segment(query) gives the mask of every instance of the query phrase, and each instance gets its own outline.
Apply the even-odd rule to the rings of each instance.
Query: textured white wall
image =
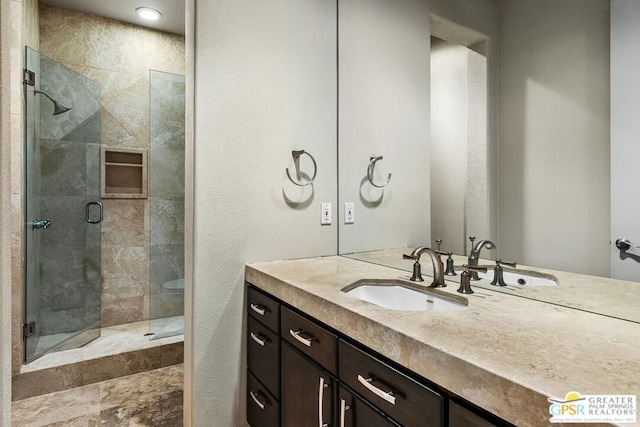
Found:
[[[467,56],[467,47],[433,38],[431,48],[431,189],[431,230],[434,239],[443,239],[443,249],[458,254],[465,253],[466,230],[465,219],[465,196],[467,172]]]
[[[244,264],[255,261],[336,254],[336,225],[320,226],[320,202],[336,202],[336,122],[337,118],[336,55],[336,2],[323,0],[268,0],[195,1],[195,105],[193,291],[187,298],[192,314],[188,355],[187,396],[192,406],[190,423],[195,426],[233,426],[245,424],[244,299]],[[285,167],[292,168],[291,150],[295,148],[307,149],[317,160],[318,172],[314,185],[301,190],[286,179]],[[285,195],[299,206],[294,208],[285,202]],[[310,173],[310,165],[304,160],[303,171]]]
[[[430,245],[429,150],[430,133],[429,118],[429,14],[422,0],[339,0],[339,90],[339,168],[340,222],[339,248],[342,253],[393,247]],[[376,164],[374,182],[379,185],[386,181],[388,173],[392,173],[391,182],[382,190],[371,185],[366,178],[369,159],[372,155],[385,157]],[[355,224],[343,225],[342,206],[345,202],[355,202]]]
[[[500,27],[499,194],[499,240],[497,249],[502,258],[532,265],[599,275],[609,275],[609,2],[600,0],[558,2],[554,0],[509,0],[500,3]]]

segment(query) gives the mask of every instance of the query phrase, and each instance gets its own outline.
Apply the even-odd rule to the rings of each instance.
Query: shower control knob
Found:
[[[32,227],[32,229],[46,229],[50,227],[51,223],[52,222],[48,219],[43,219],[45,220],[35,220],[30,223]]]

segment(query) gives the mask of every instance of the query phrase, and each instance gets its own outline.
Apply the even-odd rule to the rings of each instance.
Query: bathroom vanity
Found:
[[[303,425],[389,426],[400,425],[474,426],[497,425],[540,426],[549,425],[549,397],[563,398],[570,391],[586,394],[637,394],[640,389],[640,362],[636,345],[640,340],[640,328],[638,324],[479,288],[473,294],[460,296],[453,281],[438,291],[465,300],[466,308],[452,311],[398,311],[378,306],[346,294],[343,290],[362,280],[406,280],[409,275],[396,269],[338,256],[250,264],[246,266],[247,298],[247,397],[248,421],[252,426]]]

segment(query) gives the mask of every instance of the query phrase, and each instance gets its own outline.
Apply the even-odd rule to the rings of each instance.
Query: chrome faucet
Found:
[[[494,249],[495,245],[491,241],[487,240],[481,240],[474,244],[475,237],[469,237],[473,245],[470,254],[468,258],[468,266],[478,266],[478,260],[480,256],[480,252],[483,248],[490,249]],[[471,280],[479,280],[477,272],[471,269]]]
[[[413,268],[413,273],[411,279],[409,280],[419,282],[424,281],[421,274],[420,257],[423,253],[427,253],[430,257],[433,265],[433,281],[430,287],[445,287],[444,278],[444,269],[438,252],[430,248],[423,246],[415,248],[409,255],[404,254],[402,259],[413,259],[415,262]]]

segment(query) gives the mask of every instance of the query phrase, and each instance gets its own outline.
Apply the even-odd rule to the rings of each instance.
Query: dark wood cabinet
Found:
[[[281,334],[283,338],[300,351],[333,374],[337,376],[337,359],[338,337],[313,321],[296,313],[283,306],[281,313]]]
[[[247,420],[252,427],[280,427],[280,422],[280,339],[279,335],[280,303],[254,288],[249,288],[247,292],[248,297],[247,310]]]
[[[270,391],[277,398],[279,397],[280,379],[280,339],[278,335],[252,317],[249,317],[247,323],[247,364],[248,368]]]
[[[339,378],[352,389],[372,403],[383,412],[402,424],[410,426],[435,426],[444,427],[444,412],[445,398],[429,388],[343,340],[339,341]]]
[[[338,408],[338,412],[339,426],[344,427],[398,427],[399,425],[388,418],[373,406],[350,391],[346,387],[341,384],[339,387]]]
[[[288,344],[283,341],[281,351],[282,372],[281,387],[281,417],[283,426],[334,426],[336,414],[335,408],[337,380],[327,372],[311,361]]]
[[[304,314],[255,288],[249,286],[247,308],[247,418],[251,427],[269,427],[273,426],[294,427],[320,426],[361,427],[477,427],[510,426],[510,424],[462,400],[435,384],[428,385],[429,381],[403,368]]]
[[[262,385],[250,371],[247,372],[247,420],[251,427],[280,427],[280,418],[279,403],[275,397],[269,392],[267,388]]]
[[[449,427],[494,427],[500,424],[495,424],[487,419],[469,410],[453,401],[450,401],[449,406]]]

